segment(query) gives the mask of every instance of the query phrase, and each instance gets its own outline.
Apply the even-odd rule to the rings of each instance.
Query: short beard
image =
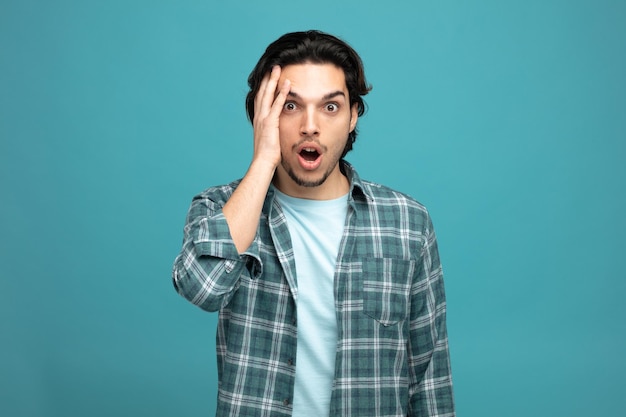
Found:
[[[307,181],[302,178],[298,177],[290,166],[284,163],[281,164],[291,179],[299,186],[310,188],[317,187],[323,184],[331,174],[339,162],[339,161],[333,165],[328,167],[329,168],[320,179],[312,181]]]

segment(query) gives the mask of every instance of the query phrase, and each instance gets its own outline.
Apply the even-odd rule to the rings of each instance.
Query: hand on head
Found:
[[[278,83],[282,69],[278,66],[274,66],[271,72],[266,75],[262,81],[254,103],[254,118],[253,122],[254,136],[254,158],[270,162],[276,167],[281,160],[279,134],[279,119],[290,88],[290,80],[285,80],[279,87]]]

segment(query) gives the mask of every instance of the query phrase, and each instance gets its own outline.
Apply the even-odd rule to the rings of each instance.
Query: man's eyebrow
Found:
[[[345,97],[345,93],[342,91],[338,90],[327,94],[322,97],[322,101],[330,100],[331,99],[338,96],[342,96]],[[301,99],[301,98],[296,92],[290,91],[289,90],[288,95],[289,96],[297,99]]]
[[[329,100],[335,97],[340,96],[344,97],[345,99],[345,94],[343,91],[337,90],[337,91],[327,94],[321,99],[325,100]]]

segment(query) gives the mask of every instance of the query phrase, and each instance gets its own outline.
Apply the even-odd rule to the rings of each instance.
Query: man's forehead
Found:
[[[281,69],[280,84],[286,79],[290,79],[292,96],[303,97],[307,96],[324,97],[331,94],[336,96],[341,92],[344,96],[348,93],[343,69],[332,64],[322,64],[304,63],[302,64],[287,65]]]

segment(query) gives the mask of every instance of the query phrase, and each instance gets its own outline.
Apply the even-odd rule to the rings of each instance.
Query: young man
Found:
[[[355,140],[357,120],[364,112],[363,96],[369,92],[361,60],[350,46],[333,36],[316,31],[285,34],[269,46],[250,75],[246,108],[254,127],[254,154],[245,177],[228,185],[210,188],[193,199],[184,231],[183,249],[174,262],[173,279],[177,291],[191,302],[208,311],[219,311],[217,346],[219,386],[217,416],[455,416],[446,327],[446,307],[442,274],[432,222],[425,208],[410,197],[359,178],[355,170],[343,159]]]

